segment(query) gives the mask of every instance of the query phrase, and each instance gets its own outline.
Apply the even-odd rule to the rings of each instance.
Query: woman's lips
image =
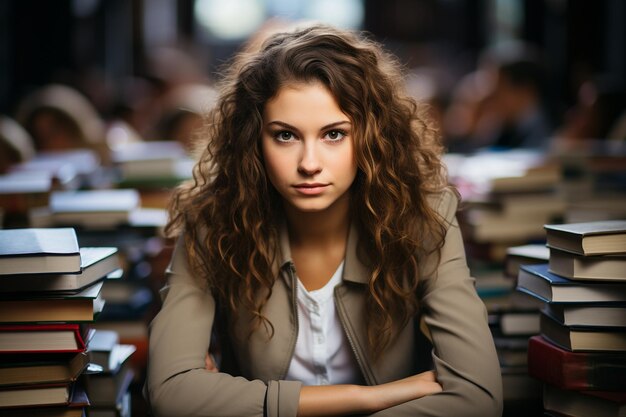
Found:
[[[317,183],[303,183],[294,185],[294,188],[300,193],[306,195],[316,195],[322,193],[329,184]]]

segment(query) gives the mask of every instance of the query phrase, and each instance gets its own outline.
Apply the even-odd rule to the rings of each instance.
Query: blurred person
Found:
[[[482,64],[493,75],[493,89],[488,97],[490,117],[494,117],[497,127],[488,140],[489,146],[502,149],[522,148],[547,149],[553,129],[548,116],[544,101],[545,75],[539,54],[528,45],[515,43],[511,44],[507,43],[487,51]]]
[[[162,100],[162,112],[155,128],[155,132],[151,137],[157,140],[171,140],[180,142],[187,151],[191,153],[194,147],[195,133],[203,124],[203,115],[208,113],[216,102],[217,96],[216,90],[211,86],[204,84],[185,84],[171,90]]]
[[[37,151],[59,151],[75,149],[90,149],[95,151],[102,161],[108,161],[108,151],[104,140],[105,136],[105,124],[91,103],[77,90],[65,85],[52,84],[41,88],[26,96],[19,104],[16,117],[32,137]]]
[[[449,152],[458,153],[470,153],[490,145],[490,139],[494,136],[499,124],[492,108],[493,103],[489,99],[494,87],[493,79],[487,71],[479,69],[465,75],[458,81],[453,90],[448,105],[443,112],[442,120],[443,138]]]
[[[6,173],[11,166],[23,162],[27,161],[33,157],[35,153],[35,149],[32,139],[26,130],[13,119],[4,115],[0,115],[0,173]]]
[[[597,142],[613,140],[621,141],[626,140],[626,133],[621,125],[621,119],[626,113],[626,94],[619,84],[607,79],[599,77],[582,83],[578,90],[576,103],[566,112],[563,123],[555,132],[554,145],[555,150],[582,149],[589,146],[593,146],[592,141]]]

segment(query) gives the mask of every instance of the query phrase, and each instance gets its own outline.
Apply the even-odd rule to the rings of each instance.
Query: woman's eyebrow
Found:
[[[299,132],[299,129],[287,123],[280,121],[275,120],[277,121],[272,121],[268,123],[267,124],[268,128],[271,125],[277,125],[283,128]],[[343,120],[335,122],[326,125],[320,128],[320,132],[321,131],[347,124],[351,124],[350,121],[346,120]]]

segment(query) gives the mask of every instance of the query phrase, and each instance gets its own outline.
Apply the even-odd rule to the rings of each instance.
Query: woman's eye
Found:
[[[294,139],[294,135],[291,132],[287,131],[280,131],[282,132],[278,132],[275,136],[275,139],[281,142],[286,142],[290,141]]]
[[[337,130],[333,130],[328,132],[325,136],[329,141],[338,141],[342,139],[346,136],[344,132]]]

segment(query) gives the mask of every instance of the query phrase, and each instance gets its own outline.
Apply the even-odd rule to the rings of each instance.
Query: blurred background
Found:
[[[410,89],[417,97],[430,102],[451,150],[466,151],[496,141],[494,125],[511,116],[493,110],[494,90],[500,86],[505,96],[507,86],[501,86],[488,70],[519,59],[533,66],[514,68],[519,83],[508,89],[527,87],[537,94],[544,137],[567,130],[569,135],[608,136],[624,108],[626,77],[626,5],[621,0],[544,0],[131,0],[54,0],[3,0],[0,5],[0,113],[15,117],[21,101],[38,88],[54,82],[70,86],[85,95],[105,122],[123,119],[144,139],[151,140],[167,136],[166,108],[194,98],[176,87],[194,84],[210,85],[219,78],[219,67],[252,36],[269,27],[278,27],[294,20],[316,20],[343,27],[368,30],[407,66]],[[594,122],[573,121],[572,114],[593,106],[604,106]]]

